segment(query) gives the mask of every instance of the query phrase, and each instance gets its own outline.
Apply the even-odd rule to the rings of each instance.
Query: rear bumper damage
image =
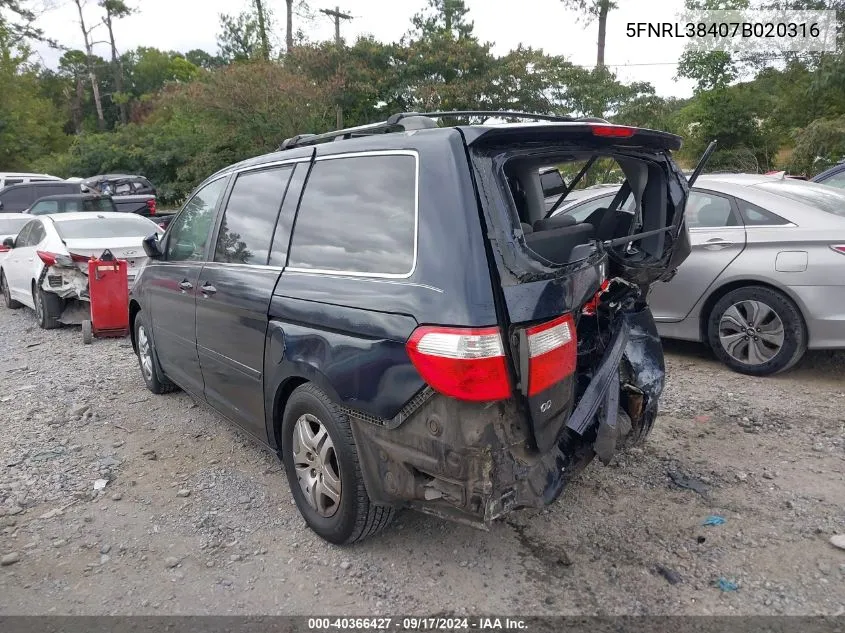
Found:
[[[651,428],[657,413],[657,402],[663,387],[664,371],[662,349],[650,311],[646,309],[620,314],[614,323],[614,333],[556,444],[543,454],[532,448],[530,427],[513,400],[484,404],[462,402],[433,393],[393,429],[350,415],[364,479],[371,498],[376,504],[409,506],[428,513],[480,527],[520,507],[542,507],[556,500],[565,487],[597,454],[604,464],[628,441],[642,439]]]

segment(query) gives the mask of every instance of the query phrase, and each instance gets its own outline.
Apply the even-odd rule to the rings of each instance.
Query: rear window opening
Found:
[[[555,153],[548,151],[530,153],[524,150],[504,158],[500,172],[500,184],[511,212],[512,227],[532,256],[548,267],[576,263],[590,257],[597,249],[596,241],[608,247],[615,246],[622,257],[631,262],[660,260],[666,254],[672,234],[658,231],[676,223],[678,206],[670,201],[669,183],[671,179],[666,160],[659,152],[653,157],[640,153],[572,151]],[[578,213],[566,212],[580,199],[592,198],[601,193],[595,205],[580,208]],[[657,232],[626,244],[610,244],[614,240],[650,231]]]

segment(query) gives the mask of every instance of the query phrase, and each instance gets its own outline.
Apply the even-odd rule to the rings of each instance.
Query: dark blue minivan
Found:
[[[214,174],[198,187],[162,237],[152,236],[144,243],[151,260],[132,289],[130,310],[134,345],[146,386],[156,394],[180,387],[253,435],[280,455],[298,508],[313,531],[334,544],[355,542],[384,528],[397,508],[409,507],[482,527],[515,508],[543,506],[557,499],[566,483],[596,455],[605,462],[626,443],[644,438],[653,424],[664,379],[662,350],[645,297],[652,282],[669,278],[690,250],[682,218],[689,186],[670,156],[681,140],[667,133],[562,117],[495,113],[517,123],[456,124],[480,113],[396,114],[383,123],[288,139],[277,152],[242,162]],[[590,169],[617,169],[623,186],[613,202],[579,224],[546,208],[542,177],[552,167],[577,175],[554,183],[562,201]],[[634,214],[618,209],[630,192],[637,202]]]

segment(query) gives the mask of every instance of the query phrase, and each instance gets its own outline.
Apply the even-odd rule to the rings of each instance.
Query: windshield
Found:
[[[0,217],[0,235],[16,235],[27,222],[31,220],[30,216],[26,215],[22,217],[13,217],[9,218],[5,217]]]
[[[62,239],[96,239],[103,238],[136,237],[142,238],[158,232],[158,228],[156,224],[140,216],[131,216],[116,218],[97,217],[68,220],[55,220],[55,226],[57,231]]]
[[[845,217],[845,192],[828,186],[796,180],[780,180],[756,185],[756,187],[781,196],[804,203],[821,211]]]

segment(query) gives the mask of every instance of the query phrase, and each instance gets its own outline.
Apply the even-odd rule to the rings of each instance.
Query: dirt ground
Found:
[[[830,546],[829,537],[845,530],[845,353],[809,353],[796,369],[779,377],[754,379],[729,372],[699,346],[667,343],[668,383],[658,423],[646,446],[617,457],[609,468],[595,462],[558,502],[543,511],[519,511],[486,533],[406,511],[380,536],[353,547],[331,547],[310,532],[298,514],[277,459],[182,393],[154,397],[144,387],[128,340],[100,340],[83,347],[79,328],[41,331],[29,310],[0,310],[0,611],[4,614],[499,614],[845,614],[845,552]],[[710,514],[725,518],[724,525],[701,525]],[[106,480],[105,490],[94,492],[96,480]]]

